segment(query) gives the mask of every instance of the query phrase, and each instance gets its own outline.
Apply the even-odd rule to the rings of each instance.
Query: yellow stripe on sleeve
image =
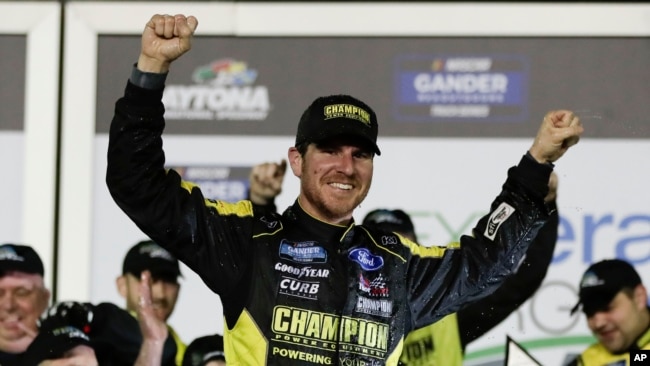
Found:
[[[211,207],[217,210],[218,214],[223,215],[235,215],[241,217],[253,216],[253,207],[251,201],[245,200],[239,201],[235,203],[231,203],[223,201],[217,201],[205,199],[205,204],[207,207]]]

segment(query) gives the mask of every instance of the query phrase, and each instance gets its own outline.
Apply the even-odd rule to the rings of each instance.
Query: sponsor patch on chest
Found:
[[[348,256],[349,259],[359,264],[361,268],[367,271],[374,271],[382,268],[384,264],[384,260],[381,256],[372,254],[367,248],[356,248],[351,250]]]
[[[317,245],[317,242],[310,241],[302,242],[291,242],[283,238],[279,248],[279,257],[285,259],[298,263],[325,263],[327,260],[327,251],[322,247]]]
[[[317,296],[319,291],[320,284],[319,282],[299,280],[294,278],[286,277],[282,277],[279,283],[279,287],[278,292],[283,295],[292,296],[310,300],[317,300]]]

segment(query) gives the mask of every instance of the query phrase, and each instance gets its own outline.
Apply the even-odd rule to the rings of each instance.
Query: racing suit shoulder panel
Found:
[[[459,242],[451,242],[444,246],[425,246],[415,242],[404,236],[396,232],[379,230],[375,227],[370,228],[362,226],[358,226],[363,228],[374,243],[380,248],[400,257],[405,261],[407,257],[414,256],[437,258],[441,258],[447,250],[457,249],[461,246]],[[392,245],[399,242],[404,250],[400,251],[399,253],[393,250],[394,246]]]
[[[253,233],[253,238],[258,238],[262,236],[269,236],[276,235],[284,229],[284,225],[282,220],[282,216],[277,213],[270,211],[257,216],[254,222]],[[256,213],[260,213],[257,210]]]
[[[380,230],[374,227],[367,227],[359,225],[355,227],[363,230],[370,241],[377,248],[386,253],[396,257],[404,264],[407,260],[408,253],[407,249],[408,247],[405,241],[409,240],[397,233]]]
[[[217,200],[205,199],[205,205],[216,210],[218,215],[233,215],[241,217],[253,216],[253,208],[251,202],[246,200],[243,200],[233,203]]]
[[[405,237],[403,242],[408,248],[413,256],[425,257],[436,258],[442,258],[447,251],[452,250],[459,249],[461,244],[455,241],[444,246],[426,246],[413,242],[406,238]]]
[[[446,249],[446,247],[436,247],[438,246],[427,247],[414,242],[400,234],[395,232],[381,230],[381,228],[374,227],[356,226],[363,229],[367,234],[369,238],[376,246],[382,250],[398,257],[404,262],[406,262],[410,256],[421,256],[426,257],[439,258],[443,256]]]

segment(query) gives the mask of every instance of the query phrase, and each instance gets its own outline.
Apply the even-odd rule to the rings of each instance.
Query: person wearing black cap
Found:
[[[126,301],[126,307],[131,313],[136,313],[140,295],[139,285],[141,272],[147,269],[151,274],[153,282],[152,289],[154,312],[161,321],[167,321],[171,315],[175,307],[180,289],[178,279],[181,275],[179,261],[166,250],[150,240],[145,240],[137,243],[128,251],[124,259],[122,274],[117,278],[116,282],[119,293]]]
[[[400,365],[432,365],[461,366],[463,362],[463,355],[468,344],[486,333],[505,319],[536,292],[546,275],[557,242],[559,219],[556,203],[558,179],[556,174],[552,173],[549,183],[549,192],[544,199],[552,212],[549,220],[539,232],[534,242],[529,248],[524,260],[515,273],[509,276],[494,293],[476,301],[454,313],[430,325],[414,330],[407,335],[400,361]],[[365,226],[372,227],[391,232],[395,232],[415,242],[418,240],[414,225],[409,215],[404,210],[380,208],[368,212],[361,223]]]
[[[353,211],[365,198],[372,182],[374,157],[379,154],[377,116],[367,104],[352,96],[339,94],[316,98],[305,110],[298,124],[295,145],[289,148],[287,161],[294,175],[300,179],[300,192],[295,202],[282,215],[256,210],[248,199],[234,203],[205,199],[199,186],[185,181],[172,169],[166,169],[162,135],[165,124],[162,98],[167,74],[171,63],[190,49],[198,20],[192,16],[155,14],[145,25],[141,40],[141,52],[122,97],[116,103],[109,136],[106,183],[115,203],[151,238],[196,272],[210,289],[220,296],[225,319],[224,346],[228,363],[261,365],[372,364],[397,365],[405,333],[435,321],[493,292],[517,266],[541,227],[549,220],[550,213],[544,202],[553,163],[578,141],[583,129],[577,116],[566,110],[551,111],[545,116],[533,144],[517,165],[510,169],[503,188],[484,217],[479,220],[472,234],[460,238],[461,246],[442,248],[427,247],[353,223]]]
[[[49,322],[42,322],[40,318],[49,305],[50,293],[44,282],[44,266],[39,256],[33,248],[27,245],[3,244],[0,248],[0,365],[6,366],[17,365],[32,365],[48,360],[52,361],[57,360],[57,364],[64,366],[77,364],[92,365],[98,364],[94,352],[90,347],[87,336],[78,329],[67,325],[63,326]]]
[[[134,316],[137,312],[141,296],[141,275],[143,271],[149,271],[151,279],[151,291],[153,314],[162,322],[167,322],[175,307],[180,289],[178,278],[182,276],[178,260],[166,250],[151,240],[143,240],[131,247],[124,258],[122,273],[116,280],[117,287],[120,294],[126,301],[126,309]],[[180,366],[186,346],[174,329],[168,325],[168,333],[175,343],[177,348],[175,360],[176,365]]]
[[[630,364],[630,350],[650,350],[650,309],[648,305],[648,293],[638,273],[630,263],[619,259],[605,259],[590,266],[584,273],[580,281],[578,302],[571,311],[572,316],[581,308],[587,319],[588,326],[598,341],[589,347],[570,364],[583,366],[598,365]]]

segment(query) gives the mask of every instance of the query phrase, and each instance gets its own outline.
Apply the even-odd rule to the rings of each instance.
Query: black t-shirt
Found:
[[[132,366],[137,358],[142,342],[142,337],[137,319],[127,311],[111,303],[102,303],[95,305],[91,305],[94,315],[93,321],[90,326],[89,336],[91,340],[91,345],[95,351],[99,363],[103,366]],[[174,366],[177,349],[173,338],[170,334],[165,343],[162,361],[162,366]]]

